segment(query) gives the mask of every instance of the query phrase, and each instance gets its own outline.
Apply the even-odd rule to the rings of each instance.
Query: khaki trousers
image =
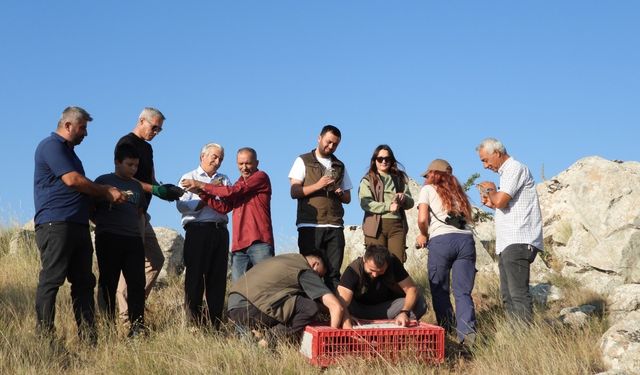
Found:
[[[140,225],[143,236],[143,240],[145,253],[145,300],[149,295],[158,277],[164,263],[165,259],[156,237],[156,235],[150,223],[150,216],[146,214],[141,218]],[[121,272],[116,293],[116,297],[118,305],[120,319],[125,322],[128,322],[127,285]]]
[[[376,245],[380,245],[388,248],[391,254],[398,258],[403,264],[406,260],[406,233],[404,229],[402,221],[397,219],[381,219],[381,223],[377,237],[373,237],[365,236],[365,246]]]

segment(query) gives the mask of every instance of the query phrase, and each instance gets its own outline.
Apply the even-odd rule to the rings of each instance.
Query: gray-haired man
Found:
[[[499,257],[500,284],[502,297],[507,314],[528,322],[532,320],[532,300],[529,290],[530,266],[539,251],[543,250],[542,223],[541,212],[533,178],[528,167],[509,156],[504,145],[496,138],[486,138],[476,149],[484,167],[500,175],[499,190],[493,182],[486,181],[479,184],[482,204],[495,209],[496,243],[496,253]]]
[[[150,223],[150,216],[147,212],[153,194],[164,200],[172,201],[179,198],[166,193],[168,185],[159,185],[156,179],[153,158],[153,149],[149,142],[153,140],[163,129],[165,117],[159,110],[151,107],[146,107],[140,114],[133,130],[118,141],[116,147],[125,144],[130,144],[137,150],[139,157],[139,166],[134,178],[140,182],[145,192],[146,204],[144,208],[143,222],[141,222],[141,228],[145,250],[145,298],[149,295],[157,279],[165,260],[160,247],[153,228]],[[128,321],[128,311],[126,287],[126,282],[121,274],[117,290],[117,298],[121,319]]]
[[[180,180],[181,185],[188,190],[177,203],[177,208],[182,215],[182,224],[185,230],[184,254],[185,266],[185,305],[189,322],[197,326],[206,326],[211,325],[215,328],[219,327],[222,316],[226,287],[229,244],[229,233],[227,228],[228,218],[226,213],[217,211],[207,204],[206,199],[201,199],[200,195],[202,183],[229,186],[231,180],[225,175],[217,172],[224,158],[224,148],[217,143],[209,143],[203,147],[200,153],[200,165],[194,170],[183,175]],[[203,305],[203,293],[206,298],[206,309]]]
[[[92,270],[93,249],[89,231],[89,217],[90,197],[102,198],[112,203],[124,203],[128,198],[118,189],[108,185],[97,184],[86,178],[82,163],[73,149],[87,136],[87,125],[92,119],[88,112],[79,107],[67,107],[63,112],[55,132],[40,142],[35,151],[34,190],[36,241],[40,254],[42,268],[40,272],[36,295],[37,332],[45,337],[53,334],[54,328],[56,297],[60,286],[68,279],[71,284],[71,293],[74,313],[80,337],[91,344],[96,344],[95,315],[93,292],[96,282]]]

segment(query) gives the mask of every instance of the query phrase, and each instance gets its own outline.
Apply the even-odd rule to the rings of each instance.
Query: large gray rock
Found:
[[[640,310],[640,284],[626,284],[617,287],[610,293],[607,301],[608,305],[609,321],[614,323],[620,320],[630,312]]]
[[[544,223],[545,250],[549,252],[561,269],[562,275],[578,279],[584,286],[607,296],[616,287],[625,283],[640,283],[640,163],[608,161],[599,157],[588,157],[578,161],[564,172],[537,186]]]
[[[564,297],[563,293],[561,289],[555,286],[548,283],[543,283],[535,285],[530,285],[530,293],[534,302],[540,305],[545,305],[549,303],[555,302],[563,299]]]
[[[572,326],[577,328],[586,325],[588,321],[589,316],[594,314],[597,310],[596,306],[590,305],[582,305],[578,307],[568,307],[561,310],[559,314],[559,320],[564,324]]]
[[[611,370],[621,372],[627,374],[640,374],[640,311],[634,311],[625,316],[621,321],[610,327],[600,340],[600,345],[603,355],[603,360],[606,366]]]
[[[162,227],[154,227],[158,242],[165,258],[165,262],[162,270],[159,276],[160,280],[170,277],[180,275],[184,269],[183,250],[184,240],[183,236],[173,229]]]
[[[35,243],[35,234],[34,230],[17,229],[11,236],[9,244],[9,248],[8,253],[11,255],[25,255],[35,253],[37,252],[37,247]]]
[[[184,239],[182,235],[173,229],[161,227],[154,228],[161,249],[165,258],[165,262],[158,279],[162,280],[168,277],[180,275],[184,271],[183,251]],[[26,224],[12,235],[9,246],[9,254],[18,255],[37,250],[35,243],[35,234],[33,225],[33,221]],[[91,237],[95,249],[95,233],[91,229]]]
[[[24,255],[37,252],[37,247],[35,243],[35,229],[34,222],[35,221],[31,220],[26,223],[20,228],[15,230],[12,234],[10,239],[8,253],[12,255]]]

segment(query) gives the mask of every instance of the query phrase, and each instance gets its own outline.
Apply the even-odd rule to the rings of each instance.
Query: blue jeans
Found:
[[[476,271],[475,267],[476,259],[475,244],[472,234],[451,233],[437,236],[430,239],[428,243],[428,265],[429,281],[432,297],[432,301],[438,324],[448,331],[452,331],[454,325],[456,326],[457,336],[462,341],[466,335],[474,333],[476,324],[475,310],[471,294],[474,285]],[[450,290],[451,280],[453,285],[453,292],[456,304],[455,318],[450,298]]]
[[[274,256],[274,250],[272,245],[262,242],[256,242],[244,249],[235,251],[232,252],[232,282],[234,282],[238,279],[251,267],[266,259]]]

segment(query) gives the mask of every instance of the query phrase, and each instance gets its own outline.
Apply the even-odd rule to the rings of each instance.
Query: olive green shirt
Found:
[[[384,185],[384,202],[379,202],[374,199],[372,189],[369,180],[365,178],[361,180],[359,188],[359,194],[360,204],[363,210],[375,214],[380,214],[383,219],[401,219],[400,212],[391,212],[390,207],[396,194],[394,183],[390,175],[388,174],[379,173],[381,179]],[[408,184],[404,184],[405,201],[402,208],[406,210],[411,208],[415,205],[409,189]]]

